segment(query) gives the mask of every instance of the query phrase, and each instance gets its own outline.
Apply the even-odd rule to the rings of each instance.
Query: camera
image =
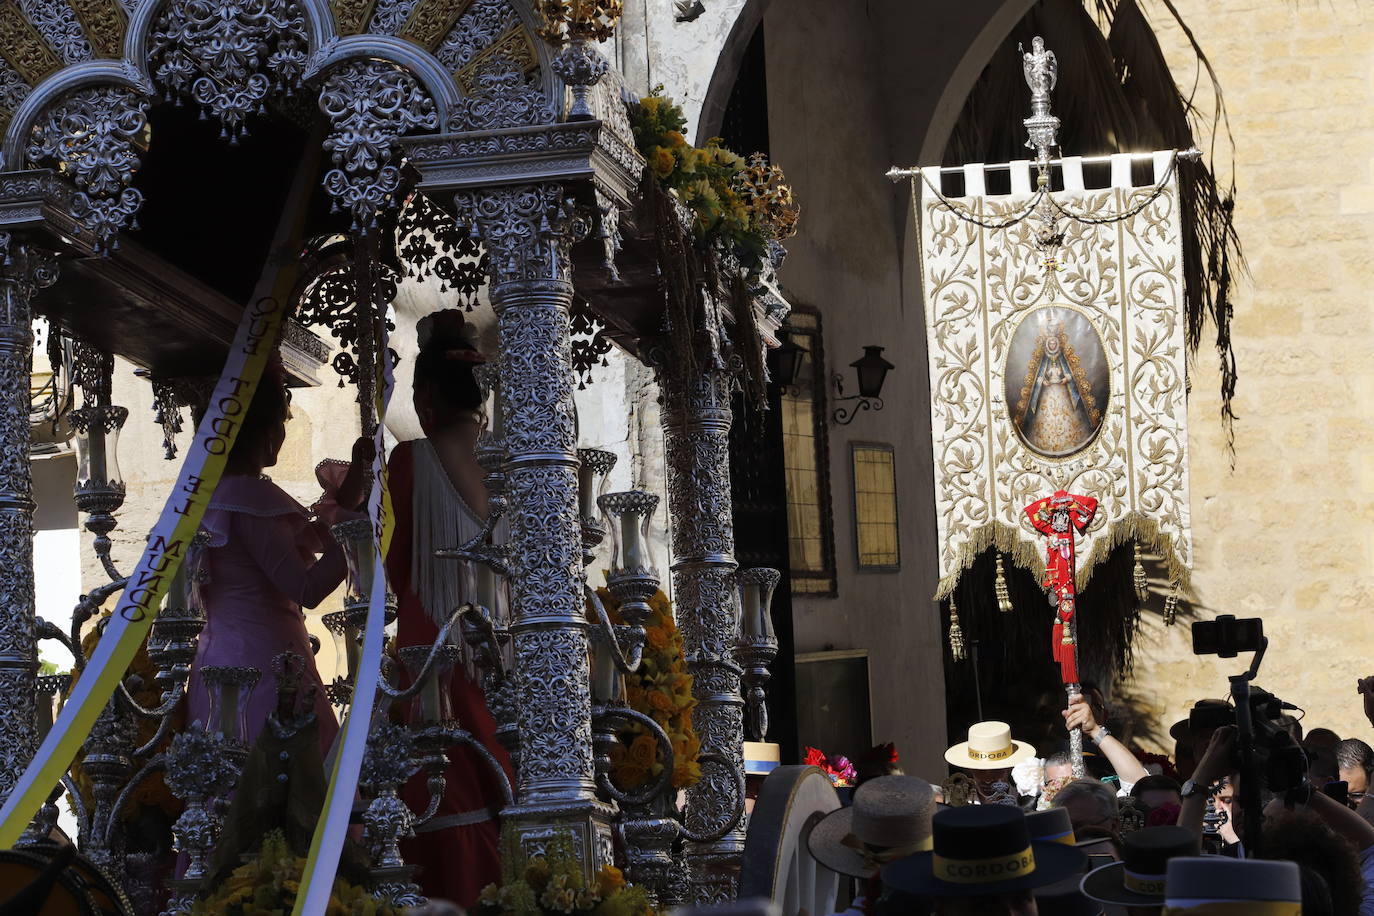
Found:
[[[1285,703],[1261,688],[1251,687],[1248,698],[1252,758],[1263,786],[1273,793],[1282,793],[1301,786],[1306,779],[1308,761],[1305,753],[1288,730],[1284,711],[1296,709],[1292,704]],[[1194,707],[1189,716],[1189,729],[1194,735],[1229,725],[1239,726],[1237,710],[1232,706],[1211,705]],[[1238,771],[1244,770],[1241,759],[1243,741],[1238,741],[1231,764]]]
[[[1231,615],[1221,615],[1212,621],[1199,621],[1192,624],[1193,652],[1197,655],[1216,655],[1221,658],[1234,658],[1241,652],[1258,651],[1264,639],[1261,618],[1238,618]]]
[[[1268,646],[1260,618],[1237,619],[1232,615],[1220,615],[1213,621],[1195,622],[1192,627],[1194,653],[1232,658],[1245,651],[1253,651],[1255,655],[1247,672],[1230,677],[1232,706],[1213,705],[1195,708],[1189,719],[1190,730],[1199,731],[1235,724],[1237,731],[1232,767],[1241,774],[1240,801],[1243,810],[1259,812],[1261,808],[1261,789],[1277,794],[1300,794],[1306,782],[1308,758],[1288,729],[1284,711],[1298,709],[1253,684]],[[1243,819],[1245,847],[1253,857],[1261,854],[1261,816]]]

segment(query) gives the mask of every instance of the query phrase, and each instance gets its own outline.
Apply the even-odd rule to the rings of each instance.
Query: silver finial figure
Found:
[[[1026,82],[1032,93],[1032,116],[1023,122],[1028,131],[1027,147],[1036,150],[1036,161],[1041,173],[1041,184],[1047,183],[1050,152],[1057,144],[1057,130],[1061,122],[1051,114],[1050,95],[1057,82],[1058,65],[1055,54],[1046,48],[1042,38],[1037,36],[1033,39],[1031,51],[1025,52],[1022,47],[1023,67]]]

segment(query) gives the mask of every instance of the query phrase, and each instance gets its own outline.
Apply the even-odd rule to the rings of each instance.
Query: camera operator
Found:
[[[1352,865],[1358,866],[1364,884],[1359,889],[1359,916],[1374,916],[1374,827],[1346,806],[1319,792],[1300,790],[1294,795],[1307,799],[1294,805],[1297,810],[1282,817],[1287,806],[1283,798],[1274,798],[1265,808],[1265,816],[1275,819],[1274,830],[1266,832],[1266,838],[1275,844],[1270,851],[1272,857],[1289,857],[1290,850],[1284,842],[1285,836],[1293,838],[1296,832],[1292,826],[1295,818],[1307,820],[1345,842],[1329,844],[1325,853],[1306,864],[1316,869],[1338,894]],[[1216,730],[1208,747],[1196,767],[1190,784],[1185,784],[1183,805],[1178,824],[1201,835],[1209,786],[1227,778],[1233,794],[1230,816],[1237,832],[1243,834],[1242,825],[1247,815],[1240,802],[1239,779],[1235,764],[1237,728],[1224,726]],[[1343,848],[1359,855],[1346,857],[1340,853]],[[1313,848],[1313,842],[1298,844]],[[1241,856],[1245,855],[1243,845],[1239,844]]]
[[[1203,832],[1203,819],[1209,794],[1213,785],[1225,779],[1234,793],[1237,782],[1234,762],[1237,728],[1228,724],[1215,730],[1205,751],[1195,765],[1191,778],[1184,783],[1182,790],[1182,803],[1178,824],[1202,836]],[[1233,827],[1238,826],[1240,813],[1239,798],[1232,798],[1230,816]]]

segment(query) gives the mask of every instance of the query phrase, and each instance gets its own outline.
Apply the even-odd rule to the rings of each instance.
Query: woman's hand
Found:
[[[360,436],[354,442],[351,452],[351,462],[347,474],[339,487],[336,497],[338,503],[341,507],[354,511],[361,509],[366,500],[369,477],[368,472],[376,456],[376,446],[372,437]]]
[[[1069,707],[1061,712],[1066,721],[1066,727],[1071,731],[1075,728],[1081,728],[1084,734],[1091,739],[1097,732],[1100,726],[1096,721],[1089,703],[1080,695],[1075,695],[1070,698]]]

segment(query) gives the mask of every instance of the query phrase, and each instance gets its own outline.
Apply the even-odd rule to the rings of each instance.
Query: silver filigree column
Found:
[[[573,291],[569,253],[578,219],[561,183],[548,182],[460,192],[455,197],[458,213],[487,248],[491,273],[490,301],[500,320],[500,375],[512,565],[513,631],[520,751],[517,804],[505,814],[517,824],[526,853],[539,852],[557,829],[571,830],[579,856],[590,871],[611,861],[610,809],[596,799],[592,747],[587,624],[583,593],[583,570],[569,313]]]
[[[30,459],[29,399],[32,349],[31,298],[38,287],[50,285],[55,278],[52,260],[3,234],[8,256],[0,267],[0,392],[9,404],[0,410],[0,696],[6,697],[5,715],[0,716],[0,802],[6,798],[35,751],[35,710],[36,662],[33,560],[33,504]]]
[[[730,404],[733,372],[712,366],[685,372],[670,357],[658,373],[664,401],[663,420],[674,561],[672,571],[677,617],[698,703],[692,716],[703,754],[721,755],[742,770],[743,702],[740,692],[741,669],[733,658],[738,636],[734,574],[735,567],[728,442],[732,416]],[[717,904],[734,899],[744,842],[742,823],[714,842],[689,844],[687,854],[692,902],[697,905]],[[713,766],[689,792],[685,824],[696,834],[710,834],[732,818],[737,795],[730,772]]]

